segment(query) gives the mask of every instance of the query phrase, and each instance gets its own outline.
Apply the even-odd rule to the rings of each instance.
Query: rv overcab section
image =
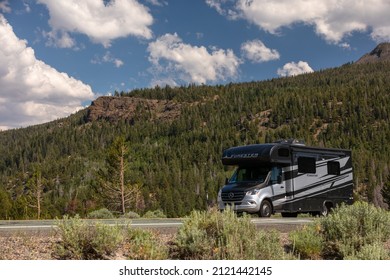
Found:
[[[227,149],[223,152],[222,161],[224,165],[236,166],[234,173],[218,193],[218,206],[221,211],[229,207],[238,212],[256,213],[262,217],[268,217],[274,213],[280,213],[285,217],[293,217],[300,213],[306,213],[326,215],[330,209],[341,203],[352,204],[353,181],[352,159],[350,150],[309,147],[295,141],[288,142],[282,142],[234,147]]]

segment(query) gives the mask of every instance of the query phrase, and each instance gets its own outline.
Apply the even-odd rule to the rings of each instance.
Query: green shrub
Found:
[[[344,258],[350,256],[358,256],[360,251],[366,246],[377,244],[382,244],[390,238],[390,214],[384,210],[364,202],[357,202],[350,206],[344,206],[338,207],[327,217],[321,219],[320,222],[322,231],[322,235],[325,243],[324,253],[325,257]]]
[[[152,211],[147,211],[143,216],[143,218],[151,219],[160,218],[166,218],[166,216],[163,212],[162,210],[156,210]]]
[[[113,213],[108,210],[109,209],[103,208],[102,209],[96,210],[89,213],[88,212],[87,218],[92,219],[113,219],[114,217]]]
[[[129,229],[126,238],[129,245],[128,253],[129,259],[136,260],[160,260],[167,259],[168,255],[168,248],[162,243],[160,238],[154,233],[150,231],[143,230],[137,229]]]
[[[97,223],[92,225],[81,220],[78,216],[71,218],[66,216],[61,220],[56,221],[58,229],[57,232],[59,234],[60,240],[56,245],[53,253],[54,257],[61,259],[89,260],[94,259],[105,259],[114,253],[123,240],[123,229],[118,226],[111,226]]]
[[[139,219],[140,217],[141,216],[137,213],[132,211],[130,211],[121,216],[121,218],[128,219]]]
[[[238,218],[234,212],[230,210],[225,211],[222,213],[215,210],[208,212],[202,212],[194,211],[185,221],[183,225],[179,230],[175,239],[171,244],[170,253],[170,257],[174,259],[272,259],[283,259],[287,257],[280,243],[280,236],[275,232],[258,232],[253,223],[251,223],[249,216]]]
[[[390,255],[388,251],[384,248],[383,243],[375,242],[375,243],[362,246],[360,250],[356,252],[352,255],[347,256],[343,259],[358,260],[390,260]]]
[[[290,232],[289,236],[292,243],[292,249],[293,253],[299,256],[299,258],[306,259],[320,259],[322,254],[323,246],[323,239],[320,233],[320,227],[318,223],[314,223],[303,227],[303,229],[297,230]]]

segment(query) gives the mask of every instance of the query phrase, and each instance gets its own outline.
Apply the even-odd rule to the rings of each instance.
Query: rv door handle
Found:
[[[281,186],[279,187],[283,189],[284,187],[285,186]]]

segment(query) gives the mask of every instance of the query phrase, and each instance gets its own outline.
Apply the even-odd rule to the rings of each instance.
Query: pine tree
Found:
[[[102,190],[102,194],[106,201],[108,208],[112,208],[113,210],[118,211],[122,214],[126,214],[126,209],[128,209],[139,200],[142,198],[139,186],[135,184],[133,185],[126,181],[126,174],[128,171],[129,161],[128,163],[129,155],[129,149],[124,137],[117,137],[109,149],[106,159],[106,170],[100,172]]]
[[[27,184],[29,189],[28,198],[29,202],[29,207],[34,208],[36,209],[37,213],[37,219],[39,220],[41,216],[42,208],[43,195],[44,183],[44,179],[42,178],[42,174],[39,168],[36,168],[32,176],[29,180]]]
[[[389,175],[381,191],[381,192],[383,199],[383,200],[388,206],[390,209],[390,175]]]

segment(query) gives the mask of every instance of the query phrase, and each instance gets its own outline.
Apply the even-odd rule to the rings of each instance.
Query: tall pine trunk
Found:
[[[124,174],[125,170],[124,165],[124,159],[126,151],[124,145],[121,146],[120,163],[120,180],[121,198],[121,202],[122,214],[124,214],[126,213],[125,204],[125,189]]]

